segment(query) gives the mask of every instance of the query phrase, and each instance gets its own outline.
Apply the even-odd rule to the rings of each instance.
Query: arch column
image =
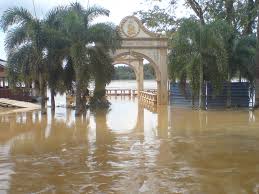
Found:
[[[141,93],[139,92],[144,90],[144,76],[143,63],[143,59],[141,59],[137,62],[139,63],[138,65],[138,69],[137,88],[138,96],[139,94]]]
[[[168,103],[168,75],[167,58],[167,50],[165,49],[160,49],[159,54],[158,52],[159,60],[157,65],[159,66],[159,67],[161,75],[159,80],[157,80],[157,100],[159,105],[167,105]]]

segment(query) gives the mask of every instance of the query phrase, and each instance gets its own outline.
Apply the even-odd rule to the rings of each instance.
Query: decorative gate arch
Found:
[[[167,67],[167,51],[168,45],[167,38],[160,34],[156,34],[149,31],[145,28],[139,19],[134,16],[126,16],[121,22],[118,28],[118,31],[122,39],[122,44],[121,48],[117,50],[113,54],[114,64],[122,63],[132,66],[136,75],[138,87],[139,91],[143,90],[143,59],[148,60],[154,69],[156,77],[157,85],[157,101],[159,105],[164,105],[168,104],[168,93],[167,86],[168,82]]]

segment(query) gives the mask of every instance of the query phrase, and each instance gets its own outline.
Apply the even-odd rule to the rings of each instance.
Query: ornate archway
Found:
[[[168,93],[167,86],[168,82],[167,67],[167,51],[168,45],[167,38],[160,34],[156,34],[149,31],[145,28],[139,19],[134,16],[126,16],[121,22],[118,28],[118,31],[122,39],[122,44],[121,48],[117,50],[113,54],[114,64],[122,63],[127,64],[127,59],[132,58],[132,65],[134,65],[134,70],[136,73],[137,81],[139,90],[143,90],[143,59],[148,60],[154,69],[156,77],[157,85],[157,101],[159,105],[164,105],[168,104]]]

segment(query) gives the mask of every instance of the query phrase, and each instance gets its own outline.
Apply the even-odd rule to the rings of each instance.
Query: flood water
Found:
[[[49,109],[47,116],[41,116],[39,111],[12,114],[0,115],[0,193],[45,193],[71,194],[76,193],[122,193],[129,194],[141,193],[204,194],[259,194],[259,111],[251,112],[247,110],[219,111],[209,111],[203,112],[195,110],[172,107],[161,106],[156,109],[144,108],[137,100],[123,97],[109,99],[112,103],[110,111],[104,111],[88,112],[81,117],[75,119],[73,110],[62,108],[57,108],[55,114],[51,114]]]

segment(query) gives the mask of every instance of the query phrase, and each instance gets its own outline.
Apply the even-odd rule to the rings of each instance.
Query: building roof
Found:
[[[6,65],[6,61],[1,59],[0,60],[0,67],[3,67],[3,69]]]

